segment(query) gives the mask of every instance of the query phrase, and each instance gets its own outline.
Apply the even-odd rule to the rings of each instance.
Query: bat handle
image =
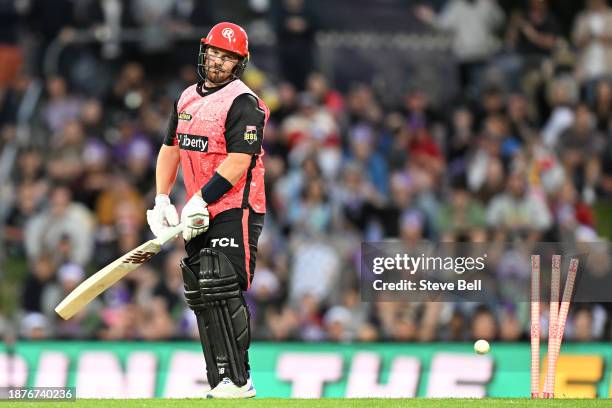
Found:
[[[181,233],[183,229],[183,225],[184,224],[180,223],[179,224],[173,227],[166,228],[156,239],[159,244],[159,245],[163,245],[168,242],[174,239],[177,235]]]

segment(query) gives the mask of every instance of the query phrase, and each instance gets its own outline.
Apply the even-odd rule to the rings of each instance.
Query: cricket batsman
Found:
[[[207,394],[206,398],[249,398],[257,395],[250,376],[248,353],[250,342],[250,315],[242,293],[250,288],[255,268],[257,244],[263,225],[265,210],[264,175],[262,142],[264,128],[270,112],[260,98],[239,79],[249,61],[248,40],[245,30],[235,24],[223,22],[214,26],[200,44],[198,71],[201,81],[185,89],[177,100],[169,124],[169,128],[157,160],[155,206],[146,213],[149,226],[156,237],[165,228],[179,224],[179,217],[169,198],[180,163],[188,198],[180,217],[187,256],[181,263],[187,304],[195,313],[205,358],[208,381],[212,389]]]

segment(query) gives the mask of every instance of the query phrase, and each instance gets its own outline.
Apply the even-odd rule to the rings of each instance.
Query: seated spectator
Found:
[[[55,322],[55,336],[60,339],[73,339],[87,340],[94,339],[96,332],[102,324],[102,319],[100,315],[102,307],[102,299],[99,297],[87,304],[85,308],[67,320],[60,319],[53,310],[57,304],[76,288],[85,278],[85,272],[80,266],[68,263],[61,266],[57,273],[57,280],[59,285],[59,289],[55,294],[55,299],[47,304],[48,309],[50,319]]]
[[[594,102],[592,107],[597,123],[597,130],[604,134],[612,130],[612,80],[599,80],[596,86]]]
[[[549,85],[550,114],[546,120],[541,132],[541,137],[544,144],[548,147],[555,148],[559,142],[560,134],[574,124],[574,114],[573,107],[578,97],[578,91],[576,82],[570,77],[565,76],[554,79]]]
[[[560,190],[554,201],[553,212],[555,219],[555,223],[559,231],[559,238],[564,241],[572,241],[577,227],[582,224],[591,228],[595,226],[594,212],[580,198],[572,182],[568,179],[563,185]]]
[[[459,182],[452,188],[450,202],[442,206],[439,211],[436,222],[441,241],[446,242],[462,241],[465,240],[475,242],[484,242],[486,237],[486,224],[485,211],[481,204],[476,201],[472,198],[470,193],[463,184]]]
[[[595,199],[594,195],[595,193],[594,187],[599,177],[601,162],[600,158],[605,146],[605,141],[604,136],[597,132],[595,118],[587,106],[583,104],[579,104],[575,110],[575,117],[574,124],[565,130],[560,135],[560,142],[558,148],[559,154],[565,169],[566,173],[572,176],[574,184],[579,188],[587,201],[592,203]]]
[[[146,206],[142,196],[123,174],[116,172],[113,176],[111,182],[104,191],[101,192],[96,203],[96,216],[98,223],[105,226],[110,225],[114,225],[119,219],[119,211],[121,206],[127,203],[131,204],[135,209],[133,214],[137,214],[139,225],[143,225]]]
[[[498,329],[496,320],[492,311],[485,306],[481,305],[475,310],[471,320],[472,321],[471,328],[471,339],[473,340],[484,339],[489,341],[496,340],[498,336],[497,331]]]
[[[348,330],[352,317],[348,309],[342,306],[334,306],[326,312],[323,320],[327,331],[328,339],[334,342],[345,343],[351,340],[350,334]]]
[[[528,191],[525,175],[518,171],[514,171],[508,178],[505,192],[499,194],[492,199],[487,209],[487,224],[492,230],[494,239],[501,241],[508,241],[517,236],[529,239],[532,243],[538,241],[552,225],[551,215],[546,203]]]
[[[93,248],[93,221],[90,212],[81,204],[72,202],[70,190],[66,186],[58,185],[51,190],[49,205],[45,210],[29,220],[25,230],[25,244],[27,252],[29,258],[35,258],[44,252],[56,254],[62,239],[69,239],[71,250],[69,255],[70,261],[84,266],[90,261]]]
[[[463,106],[454,110],[448,136],[446,143],[445,159],[448,169],[448,176],[452,178],[460,175],[466,172],[469,161],[469,154],[473,143],[476,138],[474,131],[474,117],[471,111],[467,107]]]
[[[9,210],[3,232],[3,237],[7,252],[12,256],[17,257],[25,257],[25,252],[24,241],[25,227],[29,219],[34,217],[39,207],[39,199],[36,187],[33,183],[25,183],[18,186],[17,198]]]
[[[322,316],[320,300],[312,294],[306,292],[302,297],[296,310],[297,312],[299,336],[300,340],[309,342],[320,341],[324,340],[326,337],[326,333],[324,329],[324,317]]]
[[[317,72],[313,72],[307,77],[306,87],[307,91],[314,95],[318,102],[327,108],[335,117],[339,117],[344,111],[344,102],[342,94],[336,90],[331,88],[327,80],[323,74]]]
[[[314,240],[306,239],[296,239],[292,246],[293,260],[291,267],[291,276],[289,284],[289,299],[296,305],[305,294],[313,295],[319,303],[326,301],[333,294],[339,278],[340,270],[340,259],[338,254],[333,247],[321,239]]]
[[[31,273],[28,274],[23,285],[23,291],[21,299],[21,307],[24,312],[38,312],[47,315],[49,308],[57,298],[53,293],[57,290],[55,280],[56,266],[51,255],[46,253],[41,253],[32,263]]]
[[[508,107],[509,133],[520,141],[524,145],[536,140],[538,138],[537,129],[537,123],[532,112],[530,110],[527,98],[521,94],[511,94],[508,99]]]
[[[42,314],[37,312],[33,312],[25,315],[21,320],[20,337],[25,340],[42,340],[50,338],[53,334],[48,319]]]
[[[67,122],[78,119],[81,111],[81,104],[78,98],[69,92],[68,86],[65,79],[60,76],[52,76],[47,79],[46,85],[48,98],[42,111],[43,120],[48,129],[54,133],[59,131],[64,125]]]
[[[299,202],[288,209],[287,220],[291,226],[305,234],[313,236],[320,236],[328,232],[331,225],[331,209],[323,180],[319,179],[307,180],[302,193],[301,199]]]
[[[360,124],[350,128],[350,148],[349,161],[356,163],[364,169],[368,180],[382,196],[388,192],[388,172],[387,165],[383,157],[376,149],[376,140],[377,136],[374,129],[370,126],[365,124]]]
[[[500,313],[499,334],[500,340],[505,341],[509,341],[513,342],[520,341],[522,337],[522,330],[520,322],[517,316],[517,311],[513,308],[506,307],[502,309]]]

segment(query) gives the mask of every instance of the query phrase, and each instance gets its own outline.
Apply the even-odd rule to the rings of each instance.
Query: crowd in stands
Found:
[[[257,267],[251,289],[247,293],[254,340],[358,342],[385,341],[463,341],[477,339],[516,341],[528,339],[529,303],[493,304],[361,302],[359,266],[361,243],[387,240],[463,242],[530,241],[605,242],[612,239],[612,57],[612,10],[604,0],[588,0],[565,34],[548,0],[531,0],[515,10],[504,9],[493,0],[450,0],[406,9],[431,32],[452,36],[448,63],[457,65],[456,81],[460,92],[452,99],[434,100],[426,87],[411,83],[400,102],[388,105],[372,83],[356,83],[344,91],[335,88],[314,57],[316,27],[302,0],[284,0],[269,20],[256,1],[244,18],[256,18],[295,46],[279,45],[277,73],[259,69],[256,54],[243,79],[272,109],[264,140],[268,210],[257,254]],[[144,217],[155,196],[155,162],[173,104],[182,89],[198,81],[195,66],[198,39],[176,47],[170,61],[155,59],[172,48],[173,33],[215,22],[196,1],[81,2],[61,0],[53,11],[47,1],[0,1],[0,30],[0,155],[17,144],[16,160],[0,190],[0,215],[2,250],[0,329],[13,322],[22,339],[177,340],[198,338],[195,318],[184,302],[179,262],[184,252],[180,240],[119,282],[74,318],[64,322],[54,314],[54,306],[86,277],[152,236]],[[114,41],[69,51],[56,72],[43,72],[44,57],[54,38],[71,35],[69,27],[87,28],[112,23],[113,5],[122,5],[138,12],[116,11],[117,24],[146,30],[167,49],[161,53]],[[567,323],[567,340],[586,341],[612,340],[612,310],[606,303],[586,303],[575,306]],[[37,82],[41,93],[26,124],[19,121]],[[180,178],[172,194],[179,211],[186,199]],[[304,54],[294,55],[299,42],[306,44]]]

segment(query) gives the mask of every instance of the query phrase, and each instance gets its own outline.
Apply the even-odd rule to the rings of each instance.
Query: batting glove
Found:
[[[200,195],[196,193],[192,197],[186,204],[182,210],[181,217],[181,221],[184,227],[182,235],[186,242],[208,230],[209,224],[209,212],[207,208],[207,204]]]
[[[155,204],[153,209],[146,212],[147,217],[147,221],[151,230],[156,237],[158,237],[164,229],[172,226],[176,226],[179,222],[179,217],[176,208],[171,203],[169,196],[165,194],[158,194],[155,198]]]

